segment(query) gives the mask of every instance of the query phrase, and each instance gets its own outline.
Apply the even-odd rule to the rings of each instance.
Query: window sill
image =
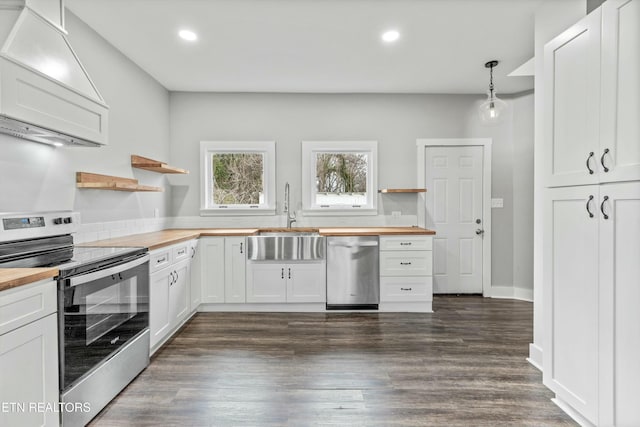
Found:
[[[275,215],[275,209],[239,209],[227,208],[225,209],[200,209],[200,216],[262,216]]]

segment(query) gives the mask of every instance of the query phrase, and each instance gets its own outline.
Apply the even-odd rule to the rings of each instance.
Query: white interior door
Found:
[[[433,247],[433,293],[483,293],[482,275],[483,257],[482,241],[483,237],[483,146],[431,146],[425,148],[426,214],[425,223],[427,228],[432,228],[436,230]]]

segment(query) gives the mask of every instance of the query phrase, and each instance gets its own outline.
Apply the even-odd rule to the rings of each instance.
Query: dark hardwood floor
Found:
[[[320,425],[345,426],[572,426],[576,424],[550,401],[552,393],[541,384],[541,373],[525,361],[532,338],[532,304],[520,301],[448,296],[434,298],[434,314],[396,313],[199,313],[152,359],[151,365],[93,421],[92,426],[295,426]]]

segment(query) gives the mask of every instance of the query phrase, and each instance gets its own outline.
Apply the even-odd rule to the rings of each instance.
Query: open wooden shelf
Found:
[[[190,172],[187,170],[171,166],[170,166],[163,162],[147,158],[137,155],[131,155],[131,166],[135,168],[142,169],[155,172],[169,174],[187,174]]]
[[[390,193],[420,193],[428,191],[424,188],[415,188],[411,189],[410,188],[406,189],[381,189],[377,192],[385,194]]]
[[[138,180],[130,178],[126,178],[83,172],[76,172],[76,182],[77,188],[96,189],[116,191],[137,192],[161,192],[164,190],[160,187],[156,187],[143,185],[138,184]]]

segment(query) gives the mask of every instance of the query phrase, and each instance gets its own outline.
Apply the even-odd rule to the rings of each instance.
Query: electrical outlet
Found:
[[[393,219],[394,218],[400,218],[402,214],[401,211],[392,211],[391,215]]]
[[[492,198],[491,201],[491,208],[503,208],[504,206],[504,202],[502,198]]]

